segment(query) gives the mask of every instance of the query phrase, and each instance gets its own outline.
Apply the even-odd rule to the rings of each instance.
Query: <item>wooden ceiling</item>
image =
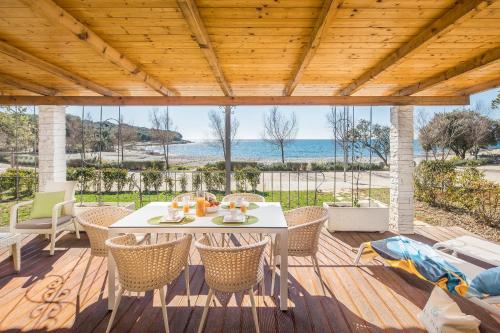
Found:
[[[239,0],[0,0],[0,95],[16,96],[313,96],[461,96],[499,86],[500,73],[500,0],[490,0]]]

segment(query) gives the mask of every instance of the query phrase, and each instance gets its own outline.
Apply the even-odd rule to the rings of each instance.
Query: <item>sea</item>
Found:
[[[334,158],[334,140],[324,139],[298,139],[289,143],[285,149],[285,157],[288,159],[297,159],[328,160]],[[236,160],[271,161],[279,161],[281,157],[279,148],[263,140],[242,140],[233,140],[232,153],[232,159]],[[170,152],[171,156],[191,158],[211,158],[209,159],[223,158],[222,150],[214,142],[208,141],[202,141],[184,144],[176,144],[170,146]],[[414,140],[414,155],[423,157],[424,153],[418,140]],[[157,146],[152,146],[145,148],[150,151],[161,153],[161,148]],[[361,158],[369,158],[369,150],[365,148],[361,153]],[[338,143],[336,153],[337,157],[342,156],[342,149]],[[499,144],[494,148],[500,148]],[[372,157],[376,158],[375,153]]]

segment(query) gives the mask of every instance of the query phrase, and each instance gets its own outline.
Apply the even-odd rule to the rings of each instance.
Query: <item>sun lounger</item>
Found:
[[[449,263],[459,269],[466,277],[468,281],[472,281],[473,278],[486,269],[475,265],[453,255],[451,255],[434,248],[439,255],[441,257]],[[500,316],[500,308],[496,305],[500,305],[500,296],[494,296],[482,298],[474,297],[468,295],[464,295],[467,299],[489,311],[497,316]],[[370,242],[360,244],[354,263],[358,267],[362,255],[363,255],[366,250],[371,250]],[[475,250],[471,246],[469,241],[470,253],[478,254],[480,252]],[[493,242],[492,245],[496,245]]]
[[[453,255],[461,254],[495,266],[500,266],[500,245],[477,237],[469,236],[463,236],[456,238],[434,244],[433,248],[439,250],[447,250],[451,251]]]

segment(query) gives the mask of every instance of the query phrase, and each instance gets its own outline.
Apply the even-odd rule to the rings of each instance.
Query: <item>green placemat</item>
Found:
[[[186,215],[181,221],[177,222],[160,222],[160,221],[163,216],[157,216],[149,219],[147,222],[152,225],[182,225],[190,223],[194,221],[195,219],[195,217],[190,215]]]
[[[223,222],[224,216],[219,216],[215,217],[211,220],[214,224],[221,225],[249,225],[254,224],[258,222],[258,218],[254,216],[249,215],[245,215],[247,216],[247,218],[245,222]]]
[[[249,203],[248,209],[250,210],[255,209],[260,207],[255,203],[251,202],[252,203]],[[223,209],[229,209],[229,204],[222,204],[224,205],[219,206]],[[240,207],[235,207],[238,208]]]

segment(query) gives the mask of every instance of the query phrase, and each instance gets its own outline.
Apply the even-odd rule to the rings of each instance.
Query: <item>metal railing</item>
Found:
[[[168,201],[180,193],[202,190],[214,193],[220,199],[224,196],[225,178],[225,171],[161,171],[152,170],[142,171],[129,171],[125,174],[107,174],[102,170],[94,169],[91,174],[68,178],[78,182],[76,193],[77,200],[81,205],[85,202],[96,202],[100,204],[111,202],[117,203],[134,202],[138,208],[152,201]],[[263,195],[267,201],[279,201],[285,209],[289,209],[304,206],[321,204],[318,194],[322,193],[321,186],[325,180],[324,172],[310,171],[269,171],[249,172],[237,171],[231,173],[231,193],[251,192]],[[10,176],[0,176],[0,202],[17,201],[31,197],[36,190],[38,182],[36,177]]]

